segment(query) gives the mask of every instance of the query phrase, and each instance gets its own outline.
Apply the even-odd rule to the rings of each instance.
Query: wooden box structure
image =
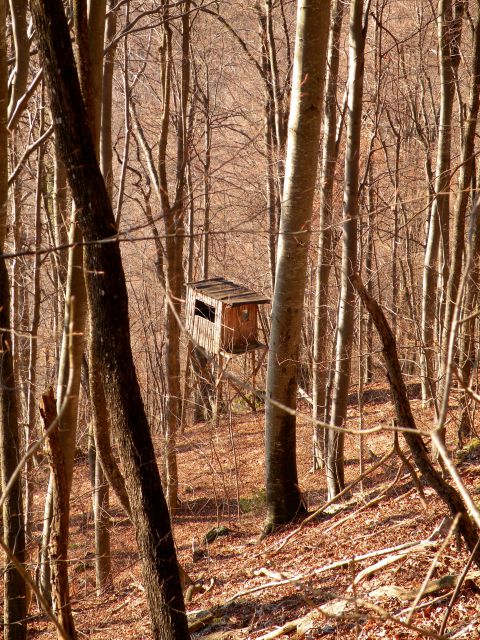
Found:
[[[187,283],[186,312],[186,328],[195,343],[211,354],[240,354],[266,346],[258,340],[258,305],[268,303],[270,299],[247,288],[224,278],[219,277],[210,279]]]

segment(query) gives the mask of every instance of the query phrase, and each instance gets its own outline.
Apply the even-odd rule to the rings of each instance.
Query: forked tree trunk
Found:
[[[354,326],[355,294],[352,277],[357,267],[357,235],[360,141],[361,133],[365,42],[366,30],[363,25],[363,0],[352,0],[350,20],[350,37],[349,58],[347,144],[345,160],[345,172],[343,218],[343,237],[340,302],[337,325],[336,362],[331,421],[332,425],[343,427],[346,420]],[[334,498],[344,485],[344,434],[329,429],[327,436],[327,449],[326,472],[329,499]]]
[[[84,238],[89,243],[86,248],[86,280],[91,322],[96,328],[92,348],[104,379],[107,406],[115,431],[126,480],[138,545],[143,564],[145,587],[154,637],[168,640],[188,638],[189,634],[169,516],[155,459],[155,454],[137,378],[131,350],[127,291],[118,242],[114,239],[116,228],[112,207],[98,165],[76,71],[67,24],[61,0],[32,0],[31,5],[39,48],[48,85],[57,138],[78,212]],[[110,238],[111,242],[95,243]]]
[[[297,14],[297,30],[285,178],[272,315],[266,391],[266,479],[267,519],[265,528],[267,532],[277,525],[290,521],[304,509],[298,484],[296,461],[296,419],[294,413],[296,406],[299,348],[301,333],[311,220],[318,161],[319,140],[329,24],[330,3],[325,0],[299,0]],[[286,411],[279,405],[288,407]]]

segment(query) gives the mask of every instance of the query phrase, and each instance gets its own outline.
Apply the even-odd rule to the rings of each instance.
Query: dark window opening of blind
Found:
[[[215,322],[215,308],[212,306],[207,304],[200,300],[195,300],[195,306],[194,315],[204,318],[212,323]]]

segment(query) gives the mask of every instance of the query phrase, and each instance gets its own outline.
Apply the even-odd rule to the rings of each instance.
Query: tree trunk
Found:
[[[300,342],[313,200],[316,179],[330,9],[330,2],[323,0],[307,1],[299,0],[297,14],[297,31],[285,179],[272,315],[266,391],[266,482],[267,510],[266,533],[278,524],[290,521],[304,510],[298,483],[296,461],[296,421],[294,413],[296,406],[299,346]]]
[[[111,569],[111,554],[110,535],[111,521],[109,513],[109,486],[107,478],[103,471],[100,459],[98,455],[95,456],[95,482],[93,502],[95,529],[95,557],[96,591],[98,598],[108,589],[112,587],[113,581]]]
[[[265,87],[264,110],[264,135],[266,170],[266,205],[268,224],[268,250],[271,286],[272,293],[275,287],[275,277],[279,211],[278,182],[275,178],[275,164],[277,144],[277,133],[274,98],[271,77],[270,52],[266,12],[257,0],[255,6],[259,23],[259,31],[262,45],[261,52],[261,69]]]
[[[360,144],[362,113],[364,63],[364,53],[366,30],[363,25],[363,0],[352,0],[350,22],[349,79],[347,137],[347,146],[345,160],[345,173],[343,219],[343,237],[340,302],[337,325],[336,362],[331,422],[334,426],[344,426],[346,421],[354,325],[355,295],[352,277],[357,267],[357,230]],[[327,450],[326,473],[329,499],[334,498],[344,485],[344,434],[329,429],[327,436]]]
[[[172,39],[170,25],[165,21],[164,56],[163,67],[164,105],[159,146],[159,170],[162,211],[165,220],[166,278],[166,318],[165,371],[167,383],[167,405],[165,429],[165,459],[167,479],[167,497],[170,510],[174,512],[177,508],[178,496],[178,475],[176,459],[176,437],[181,413],[180,354],[180,328],[178,320],[181,312],[181,302],[184,285],[183,262],[184,223],[187,147],[186,142],[187,108],[190,85],[190,66],[189,55],[190,29],[189,0],[182,2],[182,53],[181,76],[177,130],[176,186],[174,200],[171,207],[168,194],[167,161],[166,153],[169,129],[172,55],[171,46]],[[164,15],[166,20],[168,10],[165,4]]]
[[[473,551],[476,547],[478,536],[478,532],[471,519],[460,495],[442,476],[434,467],[428,455],[425,444],[420,434],[414,432],[417,428],[411,409],[406,387],[403,378],[397,352],[395,338],[382,310],[376,301],[369,296],[358,276],[354,281],[357,290],[375,325],[383,344],[383,353],[389,382],[396,413],[398,427],[408,429],[404,433],[404,437],[410,449],[414,462],[428,483],[447,506],[452,516],[461,515],[459,523],[459,530],[464,539],[469,550]],[[480,565],[480,550],[476,551],[475,561]]]
[[[474,33],[474,48],[472,56],[471,73],[471,85],[467,119],[463,137],[458,184],[458,194],[456,199],[454,213],[452,262],[449,276],[445,308],[444,330],[442,335],[441,358],[441,389],[448,365],[448,344],[460,280],[463,256],[465,251],[465,228],[467,205],[471,194],[470,190],[475,162],[475,141],[477,118],[479,109],[480,73],[480,15],[477,15]],[[446,435],[443,430],[442,437]]]
[[[107,406],[117,436],[140,554],[143,562],[144,580],[154,637],[168,640],[189,638],[175,550],[168,512],[155,459],[155,455],[139,387],[131,350],[127,291],[112,208],[98,165],[75,67],[68,29],[61,0],[32,0],[31,7],[40,51],[49,88],[56,134],[85,239],[88,243],[85,250],[87,272],[86,279],[91,323],[97,329],[92,339],[92,349],[104,380]]]
[[[17,411],[17,402],[10,322],[10,284],[5,259],[1,257],[0,262],[0,420],[0,479],[3,493],[20,460],[20,438]],[[4,251],[7,226],[8,174],[7,104],[8,84],[6,31],[6,11],[5,0],[0,0],[0,254]],[[12,564],[6,563],[3,569],[4,591],[4,611],[3,616],[5,640],[26,640],[26,591],[24,579]],[[25,559],[25,542],[24,519],[21,479],[20,475],[3,498],[2,520],[4,541],[19,562],[23,564]]]
[[[333,256],[333,230],[332,225],[333,191],[338,154],[338,146],[336,138],[337,126],[337,87],[340,50],[340,37],[344,12],[344,0],[335,0],[332,10],[332,19],[330,28],[328,58],[325,95],[325,106],[323,132],[324,137],[322,155],[320,203],[319,240],[316,273],[313,361],[313,419],[325,421],[326,387],[328,371],[327,364],[328,299],[329,295],[328,285]],[[313,439],[313,470],[323,468],[325,459],[326,432],[324,428],[315,424]]]
[[[446,287],[448,282],[449,256],[450,165],[451,161],[452,115],[455,89],[454,74],[459,65],[458,43],[461,32],[461,19],[452,16],[452,0],[439,0],[438,11],[438,31],[440,58],[440,76],[441,98],[434,199],[431,206],[424,265],[421,328],[424,353],[422,359],[422,398],[426,401],[436,396],[434,335],[435,313],[437,306],[437,266],[441,251],[443,264],[442,273],[442,287]],[[442,318],[437,318],[438,322],[440,340],[442,332]],[[456,6],[464,4],[455,0]]]
[[[10,13],[12,21],[12,30],[15,49],[15,67],[12,85],[12,89],[8,106],[8,119],[9,121],[14,112],[19,100],[23,95],[27,87],[29,68],[30,46],[28,32],[27,12],[28,4],[28,0],[10,0]]]
[[[41,246],[42,238],[41,203],[42,203],[44,150],[40,145],[37,157],[37,175],[35,201],[35,248],[36,254],[34,258],[33,273],[33,304],[31,317],[28,372],[27,403],[27,422],[24,429],[25,439],[25,451],[31,446],[37,412],[36,401],[37,369],[38,343],[38,333],[40,322],[41,292],[40,287],[40,278],[41,258],[38,252]],[[31,512],[33,504],[33,488],[31,484],[31,474],[33,461],[30,457],[26,464],[25,491],[25,524],[26,536],[29,540],[32,532],[31,517]],[[42,134],[44,121],[42,108],[40,119],[40,134]]]
[[[71,247],[68,252],[67,278],[65,296],[64,319],[57,384],[57,412],[65,402],[67,403],[62,413],[62,423],[58,435],[60,447],[62,451],[68,493],[71,489],[76,438],[81,376],[81,364],[84,353],[87,312],[87,302],[83,269],[83,259],[82,234],[77,222],[77,212],[73,211],[69,240]],[[44,523],[42,538],[40,582],[45,597],[49,597],[50,575],[48,557],[48,544],[50,533],[50,523],[52,516],[53,495],[51,478],[45,506]],[[75,0],[74,11],[76,39],[79,63],[84,75],[90,73],[85,58],[85,51],[88,46],[86,26],[86,5],[83,0]],[[65,397],[66,390],[71,381],[72,394],[69,398]],[[89,106],[90,121],[92,118],[92,99],[86,99]],[[83,78],[83,87],[90,84]],[[57,158],[57,162],[61,162],[62,158]],[[89,96],[91,89],[86,89]]]
[[[94,484],[93,503],[95,534],[95,561],[97,594],[112,585],[110,540],[108,511],[109,505],[109,492],[105,476],[114,480],[120,496],[122,506],[129,505],[120,473],[111,450],[109,429],[110,422],[105,400],[104,382],[97,364],[94,351],[91,347],[97,328],[90,323],[89,332],[89,379],[95,438],[95,461],[93,467]],[[78,16],[79,24],[77,30],[80,65],[80,78],[84,99],[87,103],[87,112],[97,159],[100,155],[101,126],[106,128],[106,138],[111,137],[111,123],[102,113],[104,91],[103,76],[103,63],[105,40],[106,0],[88,0],[88,13],[85,12],[86,0],[80,0],[83,6],[82,16]],[[106,173],[112,174],[111,167],[104,166]],[[113,191],[107,191],[111,203]],[[111,105],[106,105],[106,114],[111,110]],[[105,184],[111,185],[111,180]],[[106,470],[104,476],[103,466]]]
[[[61,626],[65,631],[68,638],[73,640],[77,638],[70,600],[68,570],[69,516],[69,493],[63,454],[60,445],[58,435],[58,425],[48,434],[48,455],[51,472],[53,492],[53,503],[50,542],[50,553],[52,584],[52,600],[57,618]],[[43,394],[40,406],[40,411],[46,432],[57,417],[57,414],[53,389]],[[64,636],[59,630],[58,635],[59,640],[63,640]]]

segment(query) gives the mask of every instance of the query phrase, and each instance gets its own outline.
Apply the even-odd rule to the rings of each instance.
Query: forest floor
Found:
[[[420,638],[424,634],[405,627],[407,623],[436,638],[453,591],[452,575],[462,573],[469,555],[449,533],[448,523],[428,541],[446,516],[446,509],[431,489],[424,486],[424,502],[398,457],[392,457],[336,505],[328,509],[288,539],[299,524],[286,527],[263,540],[259,539],[265,515],[263,480],[263,412],[222,416],[218,425],[202,424],[190,426],[180,438],[178,453],[181,507],[173,522],[179,558],[188,575],[199,587],[187,605],[191,620],[198,628],[192,637],[213,640],[243,638],[267,640],[274,637],[335,638],[363,640],[381,638]],[[119,508],[112,507],[112,557],[114,590],[97,598],[95,594],[93,559],[93,525],[87,460],[78,459],[74,481],[70,551],[71,594],[79,638],[140,640],[150,638],[148,614],[133,530]],[[445,635],[451,638],[480,638],[480,598],[474,574],[463,585],[447,620]],[[299,482],[310,512],[326,503],[325,474],[311,472],[311,424],[305,414],[298,427]],[[364,405],[364,427],[390,426],[394,412],[386,387],[376,385],[367,389]],[[475,500],[480,491],[480,441],[473,441],[458,460],[461,475]],[[366,467],[374,465],[393,446],[393,432],[384,431],[365,436]],[[358,436],[346,436],[346,465],[347,483],[358,477]],[[31,639],[55,638],[53,628],[32,604]],[[415,385],[411,386],[412,404],[419,428],[427,430],[432,426],[432,414],[422,408]],[[406,543],[424,543],[409,548],[407,553],[390,551],[361,561],[353,557]],[[424,578],[432,579],[428,591],[413,612],[408,610]],[[358,428],[359,408],[353,396],[349,411],[349,427]],[[206,545],[203,537],[215,527],[226,527],[222,535]],[[359,572],[387,558],[391,560],[367,577]],[[449,437],[453,442],[455,425],[452,419]],[[339,567],[327,567],[337,561],[346,561]],[[292,629],[279,629],[293,620]],[[41,513],[41,500],[39,496],[37,516]]]

